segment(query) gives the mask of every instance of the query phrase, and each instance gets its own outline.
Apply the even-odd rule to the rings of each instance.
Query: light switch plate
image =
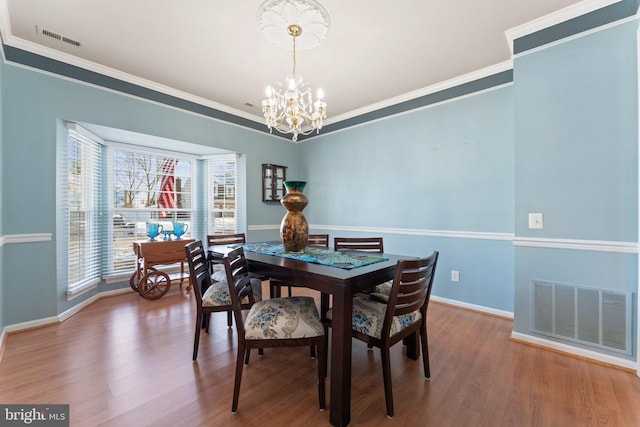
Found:
[[[529,229],[543,229],[543,214],[541,213],[529,213]]]
[[[451,272],[451,281],[455,282],[459,282],[460,278],[459,275],[459,271],[453,270]]]

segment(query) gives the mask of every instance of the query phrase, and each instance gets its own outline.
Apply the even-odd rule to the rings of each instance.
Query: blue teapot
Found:
[[[147,222],[146,226],[147,236],[149,237],[150,241],[153,241],[157,236],[163,232],[163,226],[160,224]]]
[[[175,222],[173,222],[173,233],[176,237],[177,240],[180,240],[182,235],[183,235],[188,231],[189,227],[187,223]]]

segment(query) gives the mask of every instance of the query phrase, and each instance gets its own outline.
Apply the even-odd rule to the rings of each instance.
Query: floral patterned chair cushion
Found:
[[[353,297],[352,323],[352,328],[357,331],[376,338],[381,338],[381,334],[387,305],[364,298]],[[390,335],[394,335],[401,330],[420,320],[422,316],[419,310],[414,311],[414,312],[399,316],[394,316],[390,331]],[[328,310],[327,315],[328,320],[332,318],[332,310]]]
[[[231,305],[231,299],[229,295],[228,285],[226,281],[218,281],[213,283],[205,292],[203,296],[203,306],[224,306]],[[262,298],[262,282],[258,279],[251,279],[251,284],[253,291],[255,300],[259,302]],[[248,299],[244,298],[243,303],[248,303]]]
[[[269,299],[257,302],[251,308],[245,320],[245,339],[279,339],[312,337],[324,335],[324,330],[313,297],[296,296],[292,297]]]
[[[387,281],[375,287],[373,292],[372,293],[389,296],[391,291],[392,283],[392,281]]]
[[[212,281],[217,281],[215,282],[223,281],[227,281],[226,272],[223,268],[222,270],[217,270],[213,273],[211,277]]]

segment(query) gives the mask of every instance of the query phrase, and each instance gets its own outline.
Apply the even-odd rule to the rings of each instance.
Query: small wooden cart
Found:
[[[136,268],[130,279],[130,285],[132,289],[140,294],[143,298],[153,300],[160,298],[168,292],[171,284],[171,277],[166,273],[153,268],[158,265],[168,265],[180,263],[180,275],[173,280],[179,279],[181,284],[184,279],[188,277],[184,271],[184,262],[187,262],[184,246],[194,241],[193,239],[182,239],[180,240],[154,241],[133,241],[133,250],[136,256]]]

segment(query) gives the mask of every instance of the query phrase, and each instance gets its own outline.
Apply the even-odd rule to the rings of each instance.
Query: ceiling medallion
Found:
[[[328,33],[330,25],[330,18],[328,12],[317,2],[313,0],[267,0],[258,8],[257,19],[260,29],[269,41],[282,48],[291,50],[291,41],[285,30],[293,23],[304,29],[303,34],[299,35],[296,41],[296,48],[301,51],[316,47],[324,41]]]

